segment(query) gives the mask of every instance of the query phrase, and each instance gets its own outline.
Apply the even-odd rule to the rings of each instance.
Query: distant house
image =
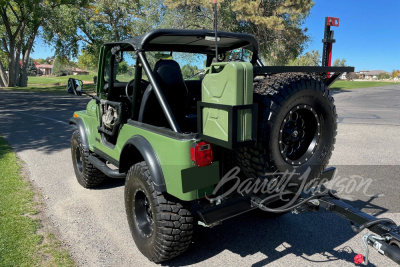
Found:
[[[362,70],[355,73],[359,76],[360,79],[364,79],[365,77],[365,73],[370,72],[370,70]]]
[[[39,64],[37,65],[35,64],[38,71],[36,72],[39,74],[46,75],[50,75],[52,72],[53,65],[45,64]]]
[[[72,67],[71,70],[74,76],[75,75],[88,75],[89,73],[89,72],[78,68]]]
[[[358,74],[361,80],[362,79],[377,79],[379,74],[382,73],[386,73],[390,75],[391,73],[381,70],[363,70],[355,73]]]

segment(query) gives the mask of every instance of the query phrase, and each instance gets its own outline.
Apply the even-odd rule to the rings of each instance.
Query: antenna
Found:
[[[215,44],[216,58],[216,62],[218,62],[218,45],[217,28],[217,0],[214,0],[214,13],[215,29]]]

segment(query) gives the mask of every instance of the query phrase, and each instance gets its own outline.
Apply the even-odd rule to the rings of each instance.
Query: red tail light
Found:
[[[196,166],[201,167],[207,166],[212,164],[213,160],[213,154],[212,147],[211,143],[203,141],[197,143],[192,146],[190,150],[191,156],[191,160],[195,162]]]

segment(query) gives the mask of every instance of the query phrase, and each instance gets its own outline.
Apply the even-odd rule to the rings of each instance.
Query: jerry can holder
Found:
[[[225,148],[232,149],[236,149],[246,147],[252,147],[256,145],[257,137],[258,110],[258,106],[256,103],[252,104],[240,105],[225,105],[221,104],[209,103],[198,101],[197,104],[197,121],[198,135],[200,139]],[[213,137],[203,134],[203,108],[211,108],[216,109],[223,110],[228,112],[228,141],[226,141]],[[250,140],[242,141],[238,141],[238,110],[251,110],[252,115],[251,138]]]

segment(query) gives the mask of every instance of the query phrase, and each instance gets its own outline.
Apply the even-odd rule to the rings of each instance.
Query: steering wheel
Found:
[[[132,101],[129,96],[128,91],[129,85],[133,82],[134,82],[135,79],[133,79],[129,81],[126,86],[125,91],[126,95],[128,100],[132,103]],[[149,82],[143,79],[141,79],[141,82],[147,83]]]

